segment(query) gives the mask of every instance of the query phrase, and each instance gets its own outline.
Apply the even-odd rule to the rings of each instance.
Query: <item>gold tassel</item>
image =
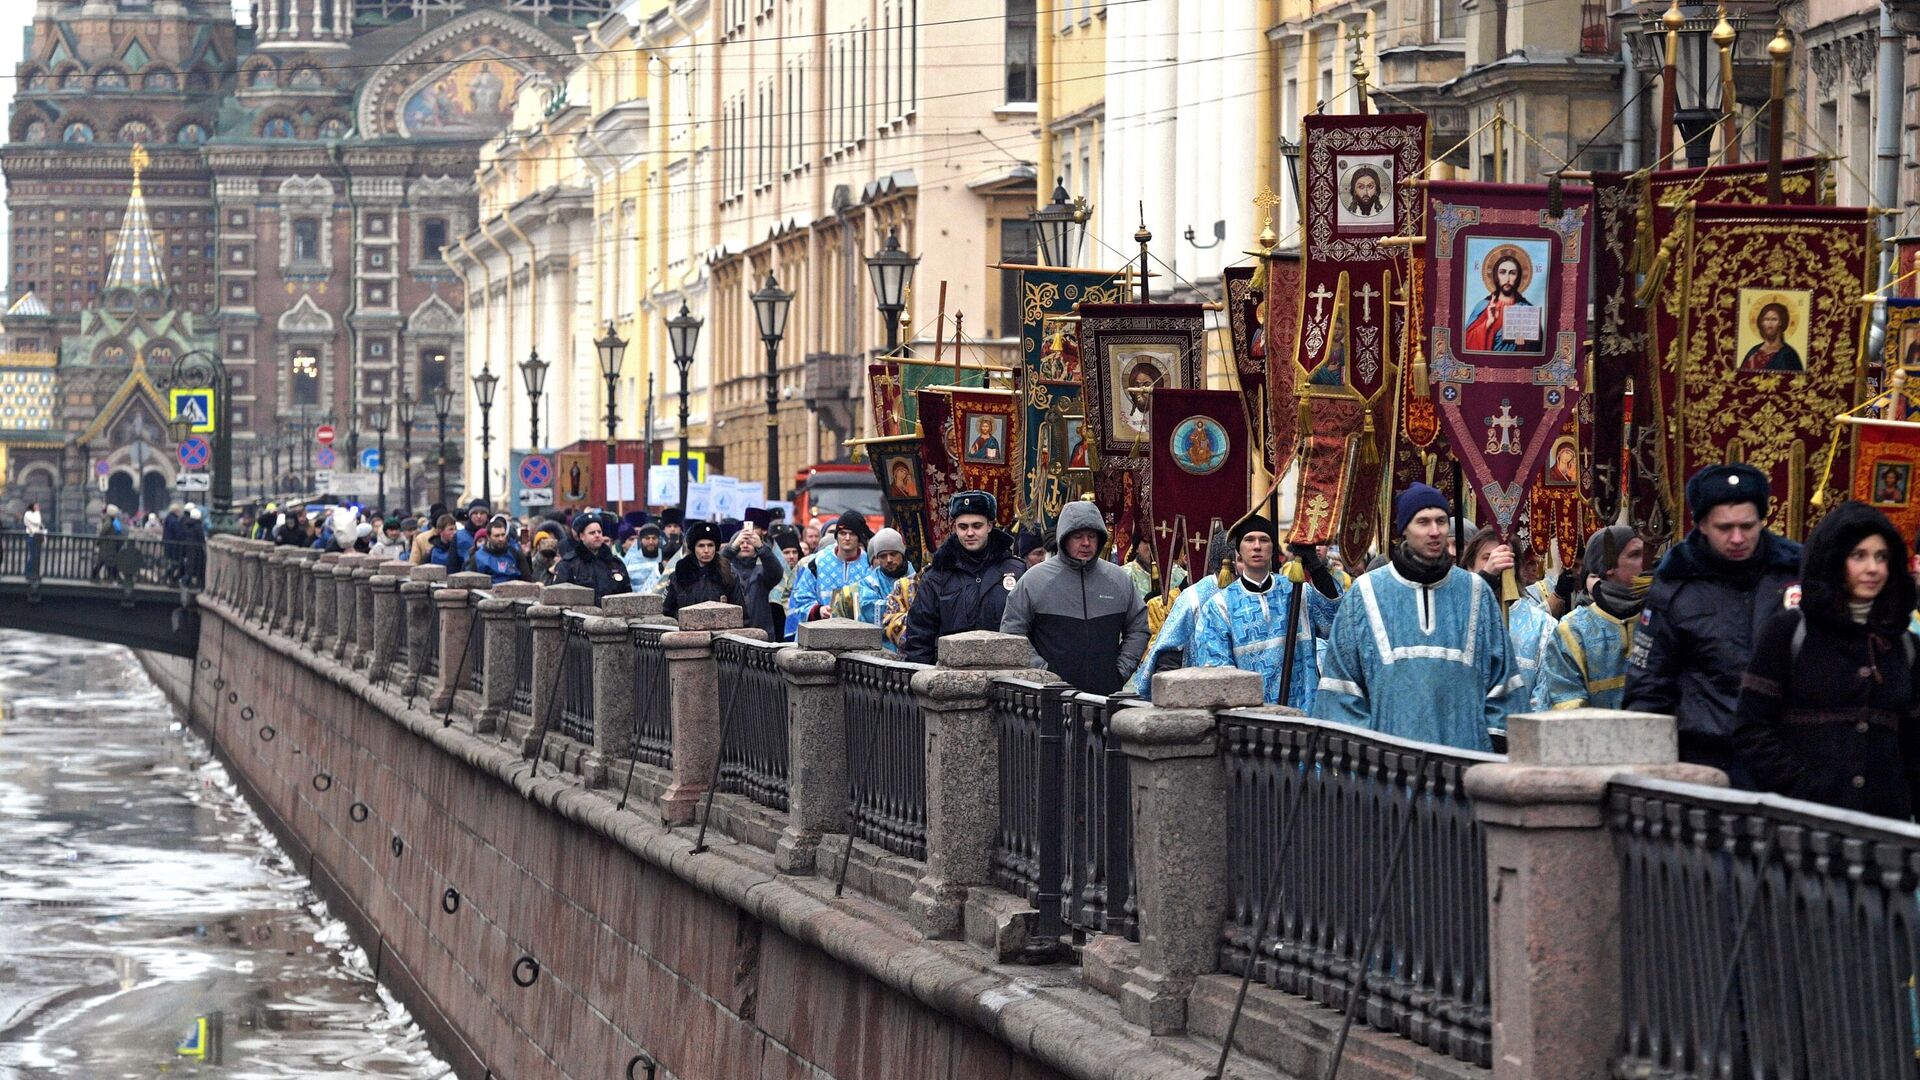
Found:
[[[1373,467],[1379,465],[1380,457],[1375,426],[1371,409],[1366,414],[1362,433],[1361,462],[1368,467]]]
[[[1416,342],[1414,357],[1411,366],[1411,378],[1413,382],[1413,393],[1416,398],[1424,400],[1430,398],[1430,384],[1428,363],[1424,348]]]
[[[1297,430],[1301,439],[1308,439],[1312,430],[1312,415],[1311,398],[1303,394],[1299,399],[1298,410],[1298,426]]]

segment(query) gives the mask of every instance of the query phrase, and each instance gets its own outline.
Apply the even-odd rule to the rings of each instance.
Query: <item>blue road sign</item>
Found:
[[[315,453],[315,466],[320,469],[331,469],[335,467],[337,459],[335,451],[330,447],[322,447]]]
[[[553,474],[551,459],[543,455],[533,454],[522,459],[518,468],[518,475],[522,484],[528,487],[543,488],[551,485]]]
[[[360,451],[359,458],[361,469],[367,471],[375,471],[379,469],[381,464],[380,452],[378,447],[369,447]]]
[[[191,436],[178,443],[177,456],[181,465],[188,469],[199,469],[206,466],[210,457],[210,445],[207,439],[199,436]]]

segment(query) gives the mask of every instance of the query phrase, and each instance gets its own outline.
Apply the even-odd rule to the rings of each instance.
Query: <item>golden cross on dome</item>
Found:
[[[143,144],[136,143],[130,154],[130,164],[133,176],[133,184],[138,188],[143,171],[150,165],[151,159]]]

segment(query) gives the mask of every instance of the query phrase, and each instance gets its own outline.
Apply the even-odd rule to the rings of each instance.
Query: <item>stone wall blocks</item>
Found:
[[[962,669],[996,668],[1001,669],[1028,667],[1034,654],[1027,638],[988,631],[969,631],[941,637],[937,642],[936,659],[942,667]]]
[[[663,612],[664,596],[652,593],[627,593],[603,597],[600,603],[602,610],[607,616],[619,618],[641,618],[649,616],[660,616]]]
[[[677,624],[682,631],[722,631],[744,627],[744,610],[735,605],[715,602],[691,605],[681,608],[677,615]]]

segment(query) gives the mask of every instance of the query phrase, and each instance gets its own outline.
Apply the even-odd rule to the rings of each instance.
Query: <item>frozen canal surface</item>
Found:
[[[144,1078],[165,1075],[265,1078],[450,1076],[405,1012],[374,982],[366,960],[243,802],[204,743],[177,725],[166,702],[126,649],[0,631],[0,1080]],[[203,1017],[212,1051],[203,1059],[195,1047]]]

